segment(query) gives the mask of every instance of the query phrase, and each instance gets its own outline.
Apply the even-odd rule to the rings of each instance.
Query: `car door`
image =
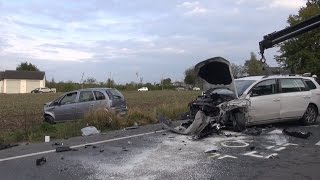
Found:
[[[85,113],[90,112],[88,111],[92,110],[95,104],[95,99],[92,91],[90,90],[86,90],[84,91],[80,91],[79,95],[79,99],[77,104],[76,113],[76,119],[80,119],[84,117]]]
[[[280,118],[280,97],[279,90],[276,79],[267,79],[269,80],[264,80],[258,83],[251,89],[249,94],[250,96],[250,100],[249,115],[252,119],[249,119],[249,123],[254,123],[258,124],[261,123],[261,124],[268,121],[274,121]]]
[[[60,121],[71,120],[75,118],[76,102],[75,104],[76,100],[78,93],[79,92],[72,92],[65,95],[60,100],[54,107],[54,111],[55,119],[56,121]]]
[[[281,96],[281,104],[280,117],[283,119],[294,118],[298,118],[302,117],[308,106],[310,102],[311,97],[311,93],[307,87],[306,86],[302,79],[298,78],[284,78],[279,80]]]
[[[95,109],[102,108],[107,108],[108,106],[108,99],[107,101],[106,97],[103,92],[99,91],[94,91],[93,90],[96,101],[93,108]]]

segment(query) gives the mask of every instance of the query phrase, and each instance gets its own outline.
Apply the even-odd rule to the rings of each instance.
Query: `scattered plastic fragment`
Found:
[[[137,125],[133,125],[135,126],[132,126],[124,128],[124,130],[128,130],[137,129],[140,127]]]
[[[46,163],[46,158],[44,157],[40,157],[42,158],[36,159],[36,165],[39,166],[44,165],[42,164]]]
[[[93,126],[89,126],[81,129],[82,135],[83,136],[88,136],[96,134],[99,134],[100,132],[101,131],[97,130],[97,128]]]
[[[56,148],[56,152],[62,152],[74,150],[68,146],[61,146]]]
[[[205,149],[205,153],[216,153],[217,151],[217,149],[215,148],[211,148],[206,150]]]
[[[284,128],[286,129],[283,129],[283,133],[287,135],[299,138],[307,139],[311,134],[311,132],[296,131],[294,130],[288,130],[288,128]]]

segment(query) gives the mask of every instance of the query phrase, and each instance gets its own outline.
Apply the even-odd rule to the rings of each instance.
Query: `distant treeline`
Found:
[[[47,81],[46,83],[46,87],[52,88],[56,88],[56,91],[59,92],[66,92],[84,88],[94,88],[105,87],[110,88],[108,87],[119,89],[117,90],[122,90],[135,91],[139,88],[144,87],[148,87],[149,90],[154,90],[171,89],[175,89],[175,87],[171,84],[164,84],[163,86],[160,84],[153,84],[149,83],[141,84],[128,83],[124,85],[122,84],[118,84],[98,83],[84,83],[82,84],[70,81],[66,82],[53,82]]]

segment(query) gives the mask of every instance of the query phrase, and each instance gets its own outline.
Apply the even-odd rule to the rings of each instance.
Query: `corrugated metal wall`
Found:
[[[20,93],[20,88],[21,80],[6,80],[6,93]]]
[[[40,80],[27,80],[26,83],[26,92],[29,93],[33,90],[40,87]]]

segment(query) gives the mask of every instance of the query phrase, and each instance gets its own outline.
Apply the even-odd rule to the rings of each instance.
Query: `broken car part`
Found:
[[[56,152],[61,152],[70,151],[73,149],[68,146],[61,146],[56,148]]]
[[[311,132],[306,132],[291,130],[287,128],[285,128],[284,130],[283,128],[283,133],[287,135],[299,138],[307,139],[311,134]]]
[[[36,159],[36,165],[39,166],[44,164],[45,162],[46,164],[46,158],[45,157],[41,157],[43,158]]]

